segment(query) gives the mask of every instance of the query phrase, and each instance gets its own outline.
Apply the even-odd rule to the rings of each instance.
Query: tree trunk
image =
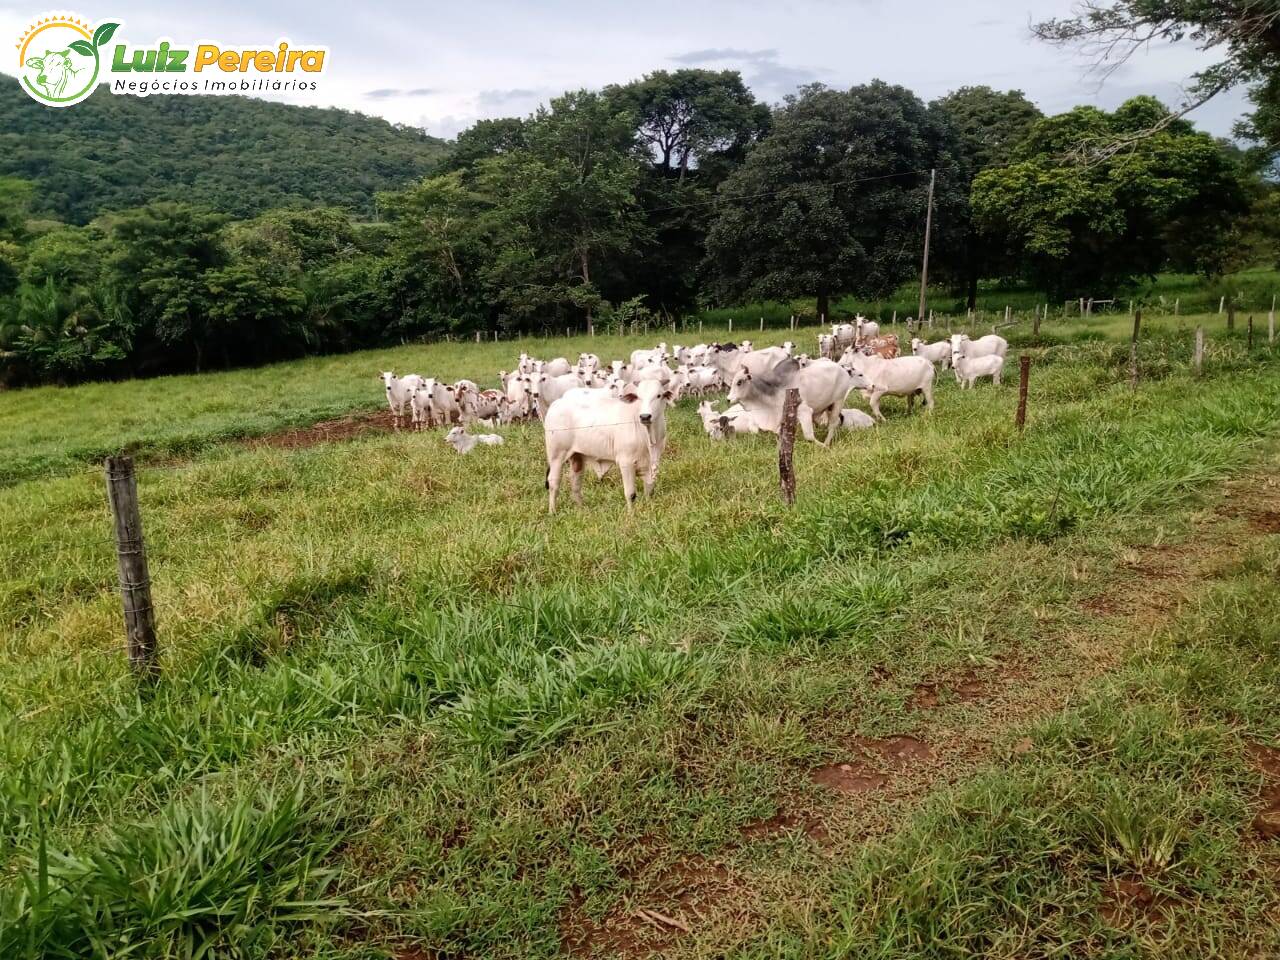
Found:
[[[816,303],[819,323],[825,323],[829,313],[829,294],[825,292],[821,292],[817,294]]]
[[[975,310],[978,290],[978,278],[976,270],[971,270],[966,280],[966,308],[969,310]]]

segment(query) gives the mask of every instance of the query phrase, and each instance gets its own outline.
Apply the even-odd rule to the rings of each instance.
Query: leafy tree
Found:
[[[207,349],[229,345],[229,340],[220,339],[215,306],[204,273],[224,265],[224,254],[219,235],[225,216],[188,205],[163,202],[116,215],[105,221],[110,248],[104,272],[108,283],[118,289],[130,291],[129,305],[139,324],[152,333],[162,350],[156,350],[143,361],[149,365],[169,365],[189,351],[197,371],[201,369]]]
[[[1138,278],[1154,275],[1178,251],[1199,270],[1210,273],[1218,269],[1218,254],[1231,239],[1232,219],[1248,207],[1240,169],[1215,141],[1179,120],[1133,143],[1130,150],[1087,165],[1061,163],[1064,148],[1085,139],[1110,139],[1148,129],[1153,119],[1163,116],[1164,107],[1152,98],[1138,96],[1109,114],[1090,106],[1039,121],[1016,151],[1014,163],[982,172],[974,183],[972,200],[974,215],[984,232],[1003,241],[1021,265],[1022,275],[1043,289],[1065,296],[1121,287]],[[1174,243],[1179,233],[1194,232],[1195,245]]]
[[[560,316],[589,316],[602,299],[601,284],[618,264],[611,261],[639,248],[649,238],[635,199],[644,163],[634,138],[634,117],[600,94],[582,90],[555,99],[526,124],[527,148],[483,161],[478,186],[491,208],[486,221],[497,251],[486,277],[512,318],[526,318],[549,311]]]
[[[453,148],[441,165],[442,171],[446,172],[473,168],[481,160],[522,149],[526,147],[525,121],[519,118],[483,119],[458,135]]]
[[[815,294],[818,313],[829,314],[829,296],[840,291],[871,297],[889,292],[915,273],[923,238],[929,168],[950,165],[953,148],[948,126],[907,89],[877,81],[842,92],[816,85],[805,87],[776,114],[771,134],[751,151],[743,165],[720,186],[717,216],[707,237],[707,267],[714,292],[723,302],[744,299],[788,299]],[[939,209],[948,210],[954,199],[944,194]]]
[[[939,217],[935,227],[936,272],[938,276],[951,278],[964,291],[970,308],[975,307],[979,279],[1012,272],[1011,265],[1001,256],[1002,246],[990,243],[974,225],[969,199],[973,181],[982,170],[1006,164],[1012,159],[1015,148],[1042,114],[1020,91],[999,92],[985,86],[962,88],[936,101],[932,106],[944,113],[955,134],[956,146],[952,168],[939,172],[943,181],[961,194],[950,217]]]
[[[713,71],[702,69],[682,69],[671,72],[656,71],[633,83],[606,88],[605,94],[636,116],[639,137],[653,155],[657,168],[665,174],[674,173],[683,178],[692,166],[698,166],[714,156],[739,156],[767,130],[770,117],[768,107],[757,102],[737,71]]]
[[[483,272],[490,258],[487,232],[483,219],[487,207],[482,197],[467,186],[460,171],[427,179],[398,194],[387,195],[381,200],[394,224],[389,249],[403,332],[430,329],[433,319],[440,325],[448,317],[455,329],[473,329],[484,324],[489,316],[489,295]]]
[[[1202,50],[1216,53],[1221,59],[1196,74],[1188,101],[1175,112],[1164,111],[1144,128],[1072,145],[1078,157],[1106,156],[1160,130],[1229,87],[1241,83],[1257,83],[1252,95],[1258,109],[1243,130],[1268,145],[1268,152],[1274,153],[1280,143],[1280,38],[1275,2],[1248,0],[1082,0],[1074,16],[1048,20],[1033,27],[1037,35],[1050,42],[1081,47],[1096,56],[1098,67],[1105,73],[1115,69],[1135,53],[1154,43],[1189,41]]]

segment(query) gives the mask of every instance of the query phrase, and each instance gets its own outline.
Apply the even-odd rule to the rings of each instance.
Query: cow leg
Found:
[[[874,417],[880,422],[884,422],[885,418],[881,412],[879,402],[882,395],[879,391],[872,391],[868,399],[870,409]]]
[[[922,393],[925,406],[928,411],[932,411],[934,406],[933,391],[932,383],[930,380],[922,389]]]
[[[813,418],[813,411],[806,404],[801,403],[797,411],[797,419],[804,437],[808,442],[817,442],[814,431]]]
[[[914,403],[915,391],[913,391],[907,395],[906,399],[907,411],[908,415],[912,414],[914,407]]]
[[[554,514],[564,459],[563,455],[549,458],[546,482],[548,492],[549,514]]]
[[[827,419],[827,429],[824,447],[830,448],[839,431],[841,425],[840,406],[829,407],[826,413]]]
[[[583,502],[582,495],[582,482],[584,466],[584,457],[580,454],[576,453],[571,455],[569,459],[571,491],[575,504],[581,506]]]
[[[649,451],[649,461],[644,476],[644,491],[647,498],[653,498],[659,466],[660,450],[652,446]]]
[[[636,496],[635,462],[629,460],[625,461],[619,460],[618,465],[622,480],[623,488],[628,511],[632,511]]]

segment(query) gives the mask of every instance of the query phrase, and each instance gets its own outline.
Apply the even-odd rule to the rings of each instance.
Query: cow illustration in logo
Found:
[[[63,107],[80,102],[93,92],[101,67],[101,50],[117,29],[119,23],[104,23],[91,31],[89,23],[76,17],[50,15],[38,19],[24,32],[18,45],[21,85],[33,99],[50,106]]]

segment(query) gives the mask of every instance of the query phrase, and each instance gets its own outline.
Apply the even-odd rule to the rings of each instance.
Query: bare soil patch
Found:
[[[1098,908],[1098,913],[1107,924],[1113,927],[1130,926],[1136,920],[1156,921],[1162,918],[1168,899],[1151,890],[1140,877],[1120,877],[1108,881],[1104,888],[1102,901]]]
[[[817,768],[811,775],[812,782],[844,794],[857,794],[869,792],[884,786],[889,781],[886,776],[878,773],[860,761],[832,764]]]
[[[247,439],[244,444],[251,447],[267,447],[283,449],[295,449],[308,447],[323,443],[346,441],[370,434],[393,432],[394,426],[389,410],[373,413],[359,414],[318,422],[308,427],[287,430]]]

